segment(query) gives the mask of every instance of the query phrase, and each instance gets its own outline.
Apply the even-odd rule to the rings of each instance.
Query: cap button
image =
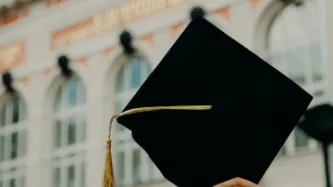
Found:
[[[217,112],[217,113],[221,114],[225,115],[224,114],[228,113],[228,103],[227,99],[225,99],[217,98],[213,103],[212,108],[213,112]]]

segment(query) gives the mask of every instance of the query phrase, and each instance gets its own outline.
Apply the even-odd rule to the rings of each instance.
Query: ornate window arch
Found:
[[[0,160],[0,187],[9,187],[13,186],[18,187],[25,187],[25,164],[24,159],[26,155],[27,139],[27,109],[25,103],[21,97],[17,94],[6,94],[3,96],[3,101],[0,106]]]
[[[297,6],[293,4],[286,6],[274,20],[270,28],[270,32],[268,34],[268,48],[267,52],[268,56],[268,61],[276,68],[293,80],[293,81],[301,86],[315,97],[311,106],[328,100],[327,95],[326,73],[325,68],[327,67],[323,57],[324,44],[323,43],[324,37],[321,31],[319,8],[318,1],[314,0],[302,1],[302,4]],[[316,148],[316,143],[305,135],[303,132],[296,128],[287,141],[281,152],[283,154],[291,155],[302,149],[313,150]]]
[[[164,178],[159,171],[149,158],[147,154],[133,141],[130,131],[118,124],[116,124],[113,136],[113,142],[115,143],[114,150],[115,166],[117,185],[122,186],[143,184]],[[119,72],[117,73],[114,98],[115,104],[115,109],[117,113],[121,112],[122,110],[133,96],[141,85],[152,71],[151,64],[143,56],[135,55],[130,57],[123,55],[121,61],[123,62]]]
[[[63,78],[62,82],[57,90],[55,101],[53,108],[53,122],[52,127],[53,131],[52,144],[52,181],[53,187],[85,187],[85,152],[86,146],[85,142],[86,138],[86,90],[83,83],[79,77],[74,75],[69,78]]]

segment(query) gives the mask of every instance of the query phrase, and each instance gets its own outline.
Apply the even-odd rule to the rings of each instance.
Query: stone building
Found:
[[[328,7],[333,7],[333,2],[322,0],[297,0],[293,1],[273,0],[110,0],[49,0],[38,2],[25,8],[17,14],[9,16],[0,23],[0,70],[4,71],[9,70],[14,80],[13,85],[19,94],[15,97],[7,93],[4,85],[0,89],[0,181],[0,187],[77,187],[102,186],[102,179],[108,121],[111,115],[121,110],[169,49],[190,20],[190,11],[195,7],[202,7],[206,14],[206,18],[239,42],[269,62],[315,96],[312,106],[332,100],[332,63],[333,57],[329,52],[333,47],[333,13],[327,11]],[[261,182],[266,187],[319,187],[324,185],[322,158],[318,144],[295,129]],[[113,130],[114,148],[113,153],[118,185],[124,187],[134,186],[171,187],[141,149],[132,140],[128,131],[117,124]],[[125,28],[134,38],[133,45],[137,51],[134,56],[127,56],[119,44],[119,35]],[[60,54],[66,54],[71,61],[70,67],[75,74],[70,78],[63,77],[57,64],[57,60]],[[221,63],[223,60],[223,52],[221,52]]]

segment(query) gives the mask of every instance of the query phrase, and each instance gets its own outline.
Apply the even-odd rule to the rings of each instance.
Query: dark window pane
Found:
[[[56,96],[55,111],[59,111],[61,106],[62,100],[62,90],[60,89],[58,93],[57,92]]]
[[[13,159],[17,158],[18,152],[18,133],[16,132],[12,134],[11,137],[11,150],[10,154],[11,152],[10,156],[11,154],[10,158]]]
[[[148,74],[150,74],[152,70],[152,68],[149,62],[146,62],[146,66]]]
[[[5,150],[5,136],[0,136],[0,162],[3,161],[4,161],[5,152],[4,148]]]
[[[124,152],[118,152],[116,158],[116,171],[118,172],[115,172],[116,176],[116,181],[120,181],[120,183],[123,183],[125,178],[125,156]]]
[[[116,92],[118,93],[123,91],[124,89],[124,83],[125,77],[124,79],[125,74],[124,72],[124,68],[122,68],[119,73],[117,77],[116,84]]]
[[[121,113],[122,109],[123,111],[123,106],[121,101],[116,101],[115,106],[116,113]],[[125,127],[121,125],[118,123],[116,123],[115,126],[117,132],[121,132],[121,131],[125,130]]]
[[[78,93],[77,98],[78,96],[77,100],[77,104],[84,104],[86,101],[86,91],[82,81],[78,81],[77,84],[77,95]]]
[[[20,187],[25,187],[26,185],[25,180],[26,182],[25,177],[25,175],[21,177],[22,182],[22,186]]]
[[[65,87],[66,91],[66,105],[70,107],[77,105],[77,81],[79,80],[75,79],[72,79],[68,81]]]
[[[76,141],[76,123],[75,118],[70,118],[68,126],[68,145],[74,144]]]
[[[312,71],[312,76],[313,82],[317,82],[323,79],[323,62],[321,46],[321,42],[315,42],[310,44],[310,52]]]
[[[61,146],[61,122],[60,120],[56,120],[54,127],[54,147],[57,148]]]
[[[0,170],[0,187],[4,187],[5,186],[4,183],[3,171]]]
[[[74,165],[72,165],[68,167],[67,176],[67,180],[68,178],[67,183],[67,187],[74,187],[75,175],[75,169]]]
[[[85,185],[85,165],[83,161],[81,164],[81,179],[79,187],[80,185],[80,187],[84,187]]]
[[[10,172],[15,173],[18,169],[19,168],[13,167],[11,169],[10,167]]]
[[[152,70],[151,71],[151,66],[149,62],[144,62],[143,64],[145,68],[146,72],[145,70],[145,74],[143,78],[142,83],[145,81],[150,74]]]
[[[70,80],[68,87],[68,100],[67,100],[70,106],[75,106],[77,103],[77,80],[75,79],[71,79],[73,80]]]
[[[20,157],[25,156],[26,152],[27,138],[26,139],[27,132],[26,134],[26,129],[24,129],[18,132],[19,144],[18,156]]]
[[[138,88],[140,86],[141,82],[141,62],[139,58],[134,58],[129,65],[131,66],[131,88]]]
[[[4,106],[1,110],[0,121],[0,128],[5,126],[6,122],[5,120],[6,118],[6,112],[5,108],[6,110],[5,104]]]
[[[60,183],[61,179],[60,176],[61,178],[60,173],[60,168],[54,168],[53,171],[53,187],[60,187]]]
[[[78,142],[79,140],[81,142],[85,140],[86,136],[86,121],[84,117],[85,116],[81,116],[78,120],[78,128],[80,129],[79,133]]]
[[[288,51],[288,69],[290,73],[289,74],[290,78],[296,82],[297,83],[301,85],[305,83],[305,74],[306,70],[304,62],[304,55],[308,54],[306,52],[308,51],[304,51],[304,48],[298,48],[293,50]]]
[[[8,186],[12,187],[16,187],[16,180],[14,179],[10,179],[10,185]]]
[[[22,99],[19,99],[19,121],[21,121],[25,119],[26,117],[26,108],[25,104]]]
[[[300,130],[301,129],[296,128],[295,131],[296,148],[299,148],[304,147],[308,145],[308,139],[307,135]]]
[[[133,171],[134,183],[137,184],[141,183],[141,176],[140,176],[142,171],[141,170],[141,153],[139,149],[135,150],[134,149],[133,156]]]
[[[13,110],[12,119],[12,123],[17,123],[19,120],[19,99],[16,98],[12,100],[13,104]]]

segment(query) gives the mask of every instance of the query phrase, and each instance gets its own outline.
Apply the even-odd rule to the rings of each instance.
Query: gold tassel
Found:
[[[104,187],[115,187],[115,182],[113,168],[112,162],[111,147],[111,141],[109,138],[107,141],[107,148],[105,164],[104,177]]]
[[[109,130],[107,142],[107,149],[105,163],[103,187],[115,187],[115,179],[112,161],[111,146],[111,130],[113,121],[118,118],[124,116],[140,113],[146,112],[150,112],[162,110],[192,110],[196,111],[205,110],[209,110],[213,107],[210,105],[195,105],[193,106],[161,106],[145,107],[141,107],[132,109],[125,111],[121,114],[115,115],[111,118],[109,125]]]
[[[118,116],[113,116],[110,121],[109,128],[109,132],[107,142],[107,148],[105,161],[104,178],[104,182],[103,180],[104,186],[102,187],[115,187],[115,179],[113,167],[112,161],[111,146],[111,131],[113,120]]]

